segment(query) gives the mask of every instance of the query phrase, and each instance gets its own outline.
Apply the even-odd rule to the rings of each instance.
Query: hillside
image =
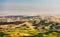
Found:
[[[10,21],[13,20],[13,23],[14,21],[18,20],[18,21],[22,21],[23,23],[20,23],[20,24],[5,24],[5,25],[0,25],[0,37],[28,37],[31,36],[31,37],[60,37],[60,17],[55,17],[55,16],[25,16],[20,18],[19,16],[20,20],[19,19],[17,19],[18,18],[18,16],[14,16],[15,17],[10,20]],[[8,19],[12,17],[6,18]],[[14,18],[16,18],[15,20]],[[1,21],[1,18],[0,21]],[[17,17],[17,18],[16,18]],[[5,20],[5,19],[4,19]]]

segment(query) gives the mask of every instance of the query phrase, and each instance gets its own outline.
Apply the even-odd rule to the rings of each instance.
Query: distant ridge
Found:
[[[11,24],[21,24],[25,22],[17,21],[15,22],[0,22],[0,25],[5,25],[8,24],[6,25]]]

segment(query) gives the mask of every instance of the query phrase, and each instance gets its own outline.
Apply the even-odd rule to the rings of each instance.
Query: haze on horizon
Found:
[[[60,15],[60,0],[0,0],[0,15]]]

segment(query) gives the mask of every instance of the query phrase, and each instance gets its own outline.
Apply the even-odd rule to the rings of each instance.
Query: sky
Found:
[[[60,0],[0,0],[0,15],[60,15]]]

